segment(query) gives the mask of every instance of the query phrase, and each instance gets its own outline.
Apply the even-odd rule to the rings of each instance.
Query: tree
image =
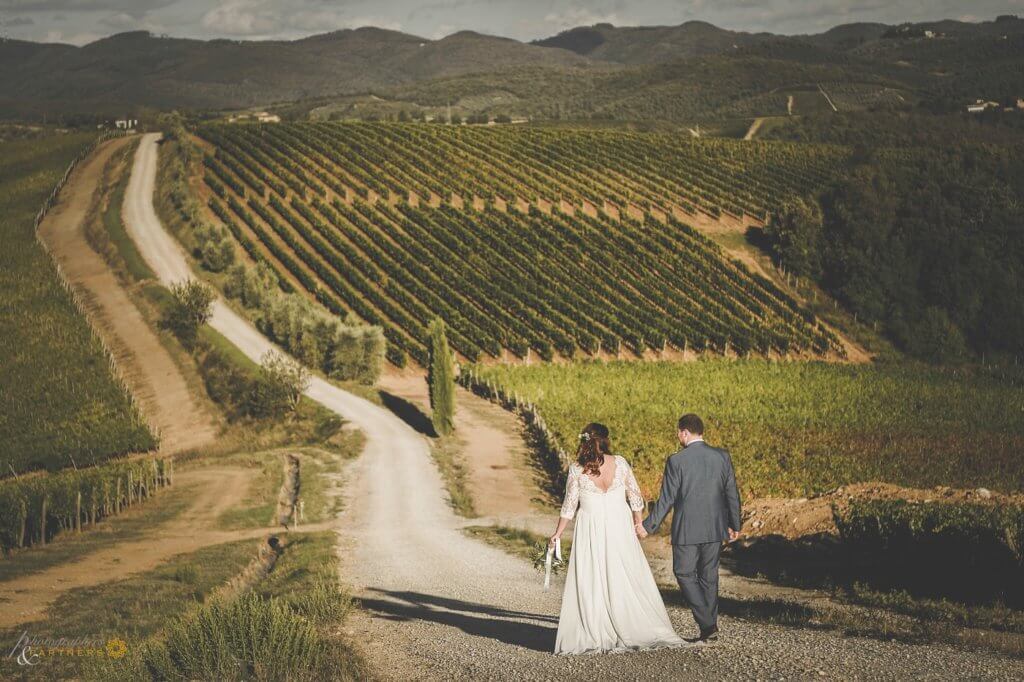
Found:
[[[169,330],[188,348],[194,347],[199,327],[208,322],[212,313],[213,290],[194,279],[171,286],[172,301],[164,314],[161,323],[163,327]]]
[[[302,395],[309,386],[311,379],[310,373],[306,368],[294,361],[274,351],[268,351],[261,359],[260,377],[265,399],[270,412],[283,407],[294,413],[298,408]]]
[[[440,319],[436,319],[429,325],[430,351],[427,381],[432,412],[432,421],[435,432],[439,435],[446,435],[454,431],[455,391],[453,358],[446,335],[444,322]]]
[[[918,320],[909,328],[905,338],[897,339],[909,354],[934,364],[950,363],[964,360],[968,356],[967,345],[961,331],[950,319],[946,311],[934,306],[925,309]]]
[[[819,244],[822,232],[822,213],[818,204],[812,199],[793,197],[783,202],[779,208],[774,212],[765,228],[765,235],[770,241],[773,254],[784,267],[799,277],[818,277],[821,272],[821,264]]]

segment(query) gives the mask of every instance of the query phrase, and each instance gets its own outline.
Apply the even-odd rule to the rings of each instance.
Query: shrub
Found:
[[[230,234],[226,229],[207,224],[203,224],[196,228],[195,234],[198,245],[195,253],[204,269],[213,272],[222,272],[235,263],[236,254],[232,238]]]
[[[252,593],[230,602],[214,600],[193,615],[179,620],[169,627],[165,639],[147,642],[142,648],[135,663],[138,671],[144,677],[156,679],[254,680],[318,680],[345,677],[332,643],[311,623],[274,598],[264,600]]]
[[[882,563],[895,582],[911,585],[919,592],[939,594],[965,600],[1003,599],[1009,606],[1024,606],[1024,509],[1018,507],[965,503],[913,503],[902,500],[852,501],[844,510],[834,509],[834,517],[843,542],[862,560]]]
[[[297,409],[303,393],[309,387],[311,378],[309,372],[301,365],[275,352],[271,351],[263,356],[261,363],[260,379],[262,383],[269,387],[270,392],[289,410],[293,412]]]
[[[199,327],[208,322],[211,314],[214,294],[211,289],[193,279],[188,281],[173,285],[171,289],[172,301],[165,312],[161,323],[163,327],[169,330],[188,348],[194,348]]]

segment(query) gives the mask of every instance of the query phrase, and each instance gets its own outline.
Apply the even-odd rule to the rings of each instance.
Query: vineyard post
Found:
[[[133,497],[134,479],[132,470],[129,468],[128,472],[127,493],[127,506],[132,506],[133,502]]]
[[[45,547],[46,541],[46,526],[47,508],[48,496],[44,495],[41,502],[40,525],[40,545]]]
[[[97,509],[97,504],[96,487],[93,485],[91,493],[90,516],[89,524],[91,526],[95,525],[96,521]]]
[[[76,506],[75,525],[75,529],[76,533],[81,533],[81,501],[82,497],[80,489],[76,491]]]
[[[116,489],[114,501],[114,514],[116,515],[120,514],[121,508],[121,478],[119,475],[116,481]]]
[[[20,505],[20,530],[18,538],[18,547],[20,548],[24,547],[25,541],[26,525],[28,512],[26,500],[22,499]]]

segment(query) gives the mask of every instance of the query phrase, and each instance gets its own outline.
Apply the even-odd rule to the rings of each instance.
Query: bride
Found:
[[[576,520],[555,646],[555,654],[598,653],[681,645],[685,643],[675,634],[634,528],[641,520],[644,502],[632,470],[624,458],[611,454],[608,428],[592,422],[581,433],[576,462],[569,469],[565,496],[556,531],[548,543],[553,546],[575,515]]]

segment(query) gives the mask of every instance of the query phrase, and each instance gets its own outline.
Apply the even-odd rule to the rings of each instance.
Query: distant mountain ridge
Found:
[[[618,27],[607,24],[573,28],[531,44],[465,30],[436,40],[374,27],[341,30],[289,41],[202,40],[160,37],[141,31],[117,34],[80,47],[0,39],[0,116],[87,113],[111,115],[142,107],[193,110],[232,109],[339,96],[432,90],[434,84],[469,83],[451,89],[451,95],[507,90],[518,79],[517,96],[552,100],[554,109],[629,112],[630,99],[650,90],[649,101],[667,101],[731,79],[755,105],[714,104],[717,111],[757,112],[758,83],[757,69],[779,69],[779,74],[765,74],[773,93],[790,74],[852,82],[879,81],[911,88],[930,87],[929,77],[946,76],[954,94],[974,92],[972,82],[948,79],[983,72],[987,81],[998,81],[998,96],[1013,93],[1020,79],[1014,54],[1024,33],[1024,22],[1012,16],[978,24],[946,21],[894,26],[875,23],[845,24],[814,35],[787,36],[727,30],[696,20],[676,26]],[[638,112],[639,118],[657,117],[662,104]],[[688,80],[684,88],[666,83],[677,75]],[[925,32],[941,35],[941,39],[924,41]],[[620,102],[611,109],[605,105],[610,98]],[[694,72],[707,78],[706,84],[695,79]]]

